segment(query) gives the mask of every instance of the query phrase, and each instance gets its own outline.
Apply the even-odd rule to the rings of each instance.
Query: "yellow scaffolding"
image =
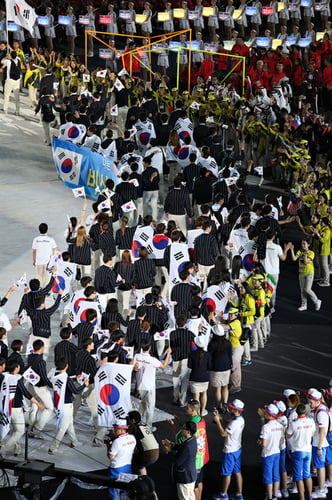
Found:
[[[121,58],[123,67],[125,67],[124,62],[124,57],[130,55],[130,76],[132,76],[132,57],[139,61],[142,66],[150,72],[150,76],[154,74],[151,68],[145,65],[136,54],[143,52],[149,53],[150,56],[153,51],[153,46],[157,44],[162,43],[174,37],[189,33],[189,47],[174,47],[177,51],[177,86],[179,89],[179,84],[180,76],[179,72],[180,62],[180,56],[181,50],[186,50],[190,52],[193,50],[191,47],[192,43],[192,30],[188,29],[179,31],[150,37],[123,34],[86,30],[85,33],[85,65],[87,68],[87,36],[91,36],[116,53]],[[95,35],[98,34],[112,36],[120,36],[129,38],[148,39],[149,43],[129,51],[124,54],[110,45],[104,40]],[[246,57],[233,54],[222,54],[233,59],[239,59],[236,63],[222,80],[221,84],[242,64],[242,95],[244,95],[245,89],[245,73]],[[191,56],[188,59],[188,73],[187,88],[190,93],[191,61]],[[222,53],[199,49],[194,49],[197,52],[206,53],[216,55],[220,55]],[[158,50],[170,50],[166,47],[164,48],[158,48]],[[151,62],[151,55],[150,58],[150,64]]]

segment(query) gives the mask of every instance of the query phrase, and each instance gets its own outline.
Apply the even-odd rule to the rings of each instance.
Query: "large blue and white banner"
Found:
[[[97,198],[96,189],[99,188],[101,192],[105,186],[106,179],[113,179],[116,185],[119,181],[117,174],[117,169],[115,165],[112,161],[97,153],[90,151],[87,147],[76,145],[70,142],[61,140],[54,138],[52,142],[53,157],[57,172],[66,187],[73,188],[80,186],[84,186],[86,195]]]

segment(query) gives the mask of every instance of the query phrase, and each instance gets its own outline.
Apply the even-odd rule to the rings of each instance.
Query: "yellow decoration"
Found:
[[[282,11],[285,7],[284,2],[278,2],[277,10],[278,12]]]
[[[207,17],[215,15],[215,11],[213,7],[203,7],[202,14],[202,16]]]
[[[180,8],[176,8],[174,9],[173,10],[173,17],[179,19],[183,19],[185,17],[185,13],[184,9]]]
[[[158,22],[162,22],[169,21],[170,19],[170,13],[168,12],[158,12]]]
[[[272,50],[276,50],[276,48],[280,46],[282,44],[282,40],[278,39],[273,39],[272,42]]]
[[[141,24],[145,22],[147,17],[145,16],[147,15],[141,14],[136,14],[135,18],[135,22],[139,24]]]
[[[318,41],[322,40],[325,34],[325,32],[317,32],[316,35],[316,41]]]
[[[242,17],[242,10],[238,9],[235,9],[232,16],[233,20],[240,20]]]

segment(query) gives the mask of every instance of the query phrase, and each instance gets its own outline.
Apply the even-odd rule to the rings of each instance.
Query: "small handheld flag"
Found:
[[[258,166],[253,169],[259,174],[257,175],[263,176],[263,166]]]
[[[96,73],[96,77],[105,78],[106,76],[107,70],[101,70]]]
[[[194,101],[193,101],[190,106],[190,108],[198,110],[200,106],[200,105],[198,102]]]
[[[111,116],[117,116],[118,114],[118,108],[117,104],[113,106],[110,111]]]
[[[110,209],[111,206],[110,201],[111,200],[107,199],[103,201],[98,205],[98,211],[101,211],[105,209]]]
[[[136,210],[136,206],[134,202],[130,200],[130,201],[122,205],[121,208],[124,213],[130,212]]]
[[[120,90],[124,89],[124,86],[121,81],[117,78],[114,83],[114,85],[118,91],[122,91]]]
[[[82,187],[74,188],[72,190],[73,193],[75,198],[81,197],[85,197],[85,190],[83,185]]]

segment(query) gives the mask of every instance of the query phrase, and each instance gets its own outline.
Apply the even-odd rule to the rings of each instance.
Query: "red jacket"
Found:
[[[200,70],[202,75],[203,75],[205,80],[207,80],[209,76],[211,76],[214,72],[214,62],[208,59],[204,59],[201,66]]]
[[[323,72],[322,80],[323,86],[328,87],[331,89],[332,89],[332,65],[328,65],[330,66],[326,66]]]
[[[283,71],[279,72],[274,71],[272,75],[271,82],[271,86],[272,88],[277,87],[281,79],[285,77],[286,75]]]
[[[294,70],[291,79],[292,83],[296,86],[300,86],[303,84],[304,74],[304,70],[302,66],[300,65],[296,65],[295,67],[294,65]]]
[[[126,53],[133,51],[129,48],[124,51],[124,58],[123,56],[124,65],[125,69],[130,73],[130,67],[133,73],[135,73],[140,72],[141,68],[141,66],[139,60],[139,54],[136,52],[131,55]]]
[[[225,54],[229,54],[229,52],[225,50],[224,49],[221,53],[220,51],[220,55],[216,56],[217,65],[217,69],[221,71],[223,71],[227,69],[228,61],[230,58]]]

